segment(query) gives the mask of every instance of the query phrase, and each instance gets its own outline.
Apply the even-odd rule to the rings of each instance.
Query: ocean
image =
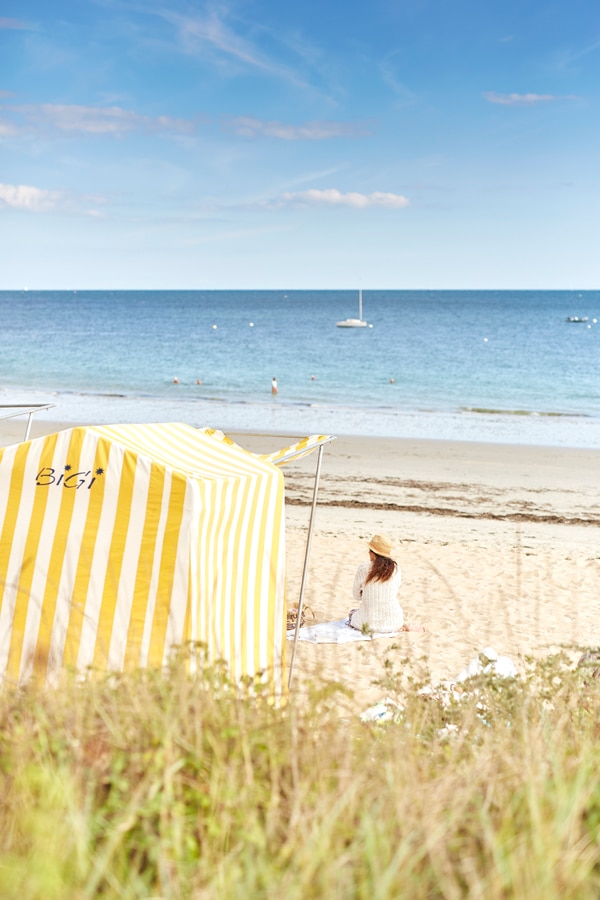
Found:
[[[370,325],[364,328],[338,328],[336,321],[358,316],[358,291],[0,291],[0,404],[56,402],[56,408],[41,415],[66,423],[98,423],[179,421],[231,431],[257,431],[298,436],[315,433],[442,439],[600,448],[600,291],[363,291],[363,316]],[[277,378],[278,395],[271,395],[271,378]]]

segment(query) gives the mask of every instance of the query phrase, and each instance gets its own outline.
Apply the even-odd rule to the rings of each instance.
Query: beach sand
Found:
[[[415,440],[339,437],[324,449],[304,599],[307,625],[344,618],[353,604],[351,591],[356,565],[368,559],[366,540],[381,530],[392,537],[403,577],[400,599],[407,621],[425,626],[426,631],[347,644],[316,644],[298,641],[292,690],[303,695],[324,680],[339,682],[348,689],[347,710],[361,711],[387,694],[383,680],[390,671],[418,679],[452,682],[473,656],[490,645],[522,669],[527,656],[537,657],[564,649],[575,662],[583,648],[600,645],[600,451],[576,449]],[[286,482],[286,521],[288,605],[297,605],[304,561],[317,456],[313,455],[283,468]],[[270,452],[293,443],[299,435],[229,434],[238,444],[256,452]],[[23,439],[24,420],[1,421],[0,446]],[[34,419],[31,438],[66,426]]]
[[[383,682],[389,670],[418,679],[452,682],[472,657],[489,645],[523,669],[525,659],[564,650],[575,663],[583,647],[600,645],[600,509],[597,502],[600,483],[600,451],[450,442],[340,437],[324,449],[304,601],[314,613],[316,622],[341,619],[354,604],[350,593],[357,564],[368,559],[366,542],[372,534],[382,530],[392,536],[404,579],[399,598],[408,622],[425,625],[426,633],[408,632],[395,637],[341,645],[298,642],[293,687],[297,693],[324,679],[343,683],[350,691],[349,706],[361,711],[387,694]],[[316,462],[315,454],[285,468],[289,605],[295,605],[299,595]],[[262,452],[278,446],[273,437],[232,435],[241,445]],[[280,447],[295,440],[281,436]],[[314,621],[308,612],[306,625]]]

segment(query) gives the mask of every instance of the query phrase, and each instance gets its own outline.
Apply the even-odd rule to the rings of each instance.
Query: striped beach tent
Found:
[[[232,678],[261,677],[277,696],[283,691],[286,616],[285,591],[284,484],[278,467],[207,430],[179,424],[78,427],[0,449],[0,683],[18,685],[35,676],[47,684],[57,683],[64,668],[105,671],[164,665],[172,648],[190,640],[204,643],[210,660],[226,660]]]

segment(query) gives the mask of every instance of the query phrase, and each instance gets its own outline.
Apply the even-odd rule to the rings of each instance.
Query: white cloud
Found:
[[[55,212],[66,215],[85,216],[95,218],[104,218],[106,213],[100,208],[107,204],[106,198],[100,195],[88,195],[40,188],[30,185],[0,184],[0,212],[6,208],[32,213],[50,213]]]
[[[4,206],[31,212],[46,212],[52,210],[63,200],[64,196],[61,192],[42,189],[27,185],[0,184],[0,209]]]
[[[514,93],[510,93],[506,94],[494,92],[485,92],[483,95],[486,100],[491,103],[503,105],[532,106],[542,103],[553,102],[561,98],[554,95],[529,93],[524,94]]]
[[[185,134],[193,132],[197,124],[189,120],[172,118],[167,116],[148,117],[117,106],[99,107],[76,105],[43,104],[31,105],[3,105],[4,119],[2,123],[6,133],[10,133],[7,128],[13,127],[13,133],[41,132],[78,133],[98,135],[120,136],[136,131]]]
[[[355,123],[323,120],[310,121],[299,125],[295,125],[277,121],[268,121],[248,116],[243,117],[233,117],[225,121],[226,127],[237,135],[248,138],[269,137],[287,141],[318,140],[325,140],[342,137],[359,137],[370,133],[363,126]]]
[[[329,189],[323,190],[311,189],[300,192],[287,192],[265,205],[271,208],[294,207],[311,207],[324,208],[341,207],[359,209],[371,208],[376,207],[380,208],[397,209],[404,208],[410,205],[410,201],[402,195],[383,192],[376,192],[369,194],[354,192],[343,193],[336,189]]]

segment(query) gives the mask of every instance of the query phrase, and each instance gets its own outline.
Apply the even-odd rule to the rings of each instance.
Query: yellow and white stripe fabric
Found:
[[[336,439],[330,435],[311,435],[288,447],[278,451],[268,454],[261,454],[257,456],[264,461],[279,466],[298,460],[311,453],[319,447]]]
[[[209,660],[226,660],[232,679],[261,676],[278,696],[282,692],[285,643],[285,561],[283,477],[275,466],[210,433],[180,423],[74,428],[0,450],[0,683],[21,684],[33,676],[54,684],[64,667],[121,670],[166,664],[171,648],[191,640],[205,643]]]
[[[308,455],[321,446],[334,440],[336,437],[329,435],[311,435],[304,438],[292,445],[268,454],[250,454],[261,460],[279,466],[298,460]],[[203,428],[202,432],[215,438],[225,443],[230,446],[237,446],[232,439],[220,431],[208,428]]]

